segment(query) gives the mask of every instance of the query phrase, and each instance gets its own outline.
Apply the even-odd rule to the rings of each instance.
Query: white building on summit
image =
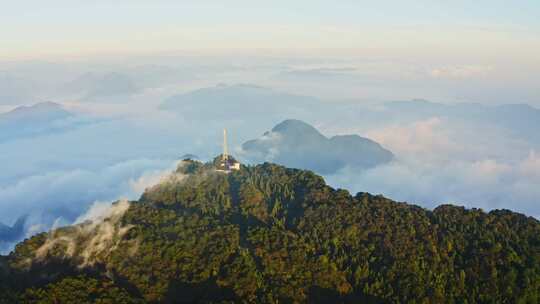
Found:
[[[240,163],[230,156],[228,152],[227,137],[227,131],[225,128],[223,131],[223,153],[216,167],[216,171],[224,172],[228,173],[234,170],[239,170],[240,168]]]

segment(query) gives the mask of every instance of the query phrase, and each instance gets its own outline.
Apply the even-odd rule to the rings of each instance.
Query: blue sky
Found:
[[[280,0],[268,2],[239,0],[225,1],[154,1],[126,0],[106,1],[102,0],[92,1],[11,1],[3,5],[3,20],[32,22],[39,23],[43,22],[79,24],[98,24],[103,22],[113,24],[119,22],[136,25],[143,25],[149,23],[202,24],[240,21],[250,23],[307,23],[318,24],[328,22],[363,24],[372,22],[381,24],[396,23],[414,24],[418,23],[425,24],[497,24],[535,26],[539,26],[538,14],[540,7],[539,1],[502,1],[498,0],[486,1],[441,1],[437,0],[403,1],[392,1],[384,0],[375,2],[358,0],[322,1],[284,1]]]
[[[526,46],[530,44],[537,45],[540,34],[540,1],[387,1],[303,1],[247,1],[243,0],[221,1],[129,1],[125,0],[109,1],[7,1],[2,5],[0,34],[4,45],[0,57],[43,56],[50,54],[110,52],[132,51],[137,52],[206,49],[216,50],[238,48],[272,48],[283,49],[344,48],[353,49],[373,45],[383,48],[393,48],[407,44],[400,31],[408,30],[415,32],[414,41],[420,45],[450,45],[463,48],[472,42],[489,37],[486,48],[513,43]]]
[[[281,64],[292,69],[304,69],[342,67],[355,69],[363,73],[350,75],[355,80],[347,86],[342,79],[336,81],[335,89],[328,83],[314,86],[329,92],[314,91],[312,83],[302,89],[298,84],[290,85],[283,79],[283,90],[332,98],[338,93],[344,97],[374,99],[428,98],[446,101],[476,101],[486,103],[522,102],[539,105],[537,82],[540,72],[540,1],[507,1],[497,0],[461,1],[418,0],[414,1],[374,1],[352,0],[330,1],[313,0],[282,1],[254,1],[240,0],[218,1],[153,1],[129,0],[104,1],[58,0],[54,1],[4,1],[0,15],[0,72],[3,62],[40,61],[69,62],[73,59],[86,62],[91,58],[110,61],[119,58],[138,63],[138,55],[153,56],[186,55],[234,56],[224,62],[253,66],[249,56],[261,58],[274,56],[284,58],[281,62],[258,61],[258,65],[271,65],[276,69]],[[362,77],[385,85],[368,88],[357,83]],[[299,66],[297,58],[319,60],[315,65]],[[258,80],[252,77],[241,81],[253,82]],[[26,78],[17,71],[13,77]],[[166,65],[174,64],[177,60],[172,58]],[[275,86],[264,79],[262,84]],[[231,81],[228,77],[218,82]]]

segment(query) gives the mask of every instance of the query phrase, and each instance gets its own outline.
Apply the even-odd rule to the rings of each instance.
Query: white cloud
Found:
[[[121,200],[113,204],[108,203],[94,203],[91,208],[76,221],[76,225],[70,231],[59,231],[54,229],[50,231],[47,239],[44,244],[37,249],[35,258],[41,259],[49,255],[53,249],[60,246],[65,249],[61,251],[63,255],[71,257],[76,255],[82,257],[82,263],[78,266],[82,267],[93,264],[109,254],[119,245],[123,237],[133,226],[122,226],[120,220],[125,212],[129,209],[130,203],[126,200]],[[131,241],[132,249],[136,248],[137,243]]]
[[[130,178],[128,182],[130,187],[134,193],[141,194],[148,188],[152,186],[160,183],[167,179],[171,174],[177,167],[180,162],[176,162],[173,166],[163,170],[154,170],[144,173],[140,176],[136,178]]]
[[[94,171],[79,169],[67,171],[55,171],[23,178],[15,183],[4,187],[0,187],[0,203],[3,211],[0,215],[0,221],[7,222],[24,214],[30,214],[26,224],[28,234],[46,230],[56,225],[66,225],[78,218],[76,222],[84,220],[79,215],[92,205],[91,212],[98,212],[100,207],[104,208],[102,203],[91,203],[96,201],[103,202],[110,202],[121,198],[138,199],[146,187],[157,181],[153,176],[163,176],[166,169],[170,172],[172,160],[135,159],[115,164]]]
[[[426,161],[422,159],[400,159],[390,164],[361,172],[347,168],[336,174],[327,177],[330,184],[349,189],[354,192],[360,191],[381,194],[393,199],[413,203],[432,208],[443,203],[453,203],[470,207],[484,208],[486,210],[504,208],[530,215],[538,215],[538,200],[540,196],[540,176],[530,164],[538,165],[540,159],[528,157],[516,163],[510,163],[488,159],[473,161],[455,160],[446,163]]]
[[[110,212],[112,202],[107,202],[95,201],[89,208],[85,213],[80,215],[73,223],[74,224],[79,224],[83,223],[87,221],[96,221],[102,219],[107,216]],[[53,230],[56,227],[52,227]]]
[[[520,164],[520,173],[531,178],[532,179],[540,179],[540,154],[533,150],[529,152],[529,156]]]
[[[504,208],[536,216],[540,215],[538,204],[540,197],[540,156],[534,146],[513,137],[496,126],[484,126],[474,122],[457,122],[438,117],[434,117],[410,123],[400,124],[392,124],[367,131],[367,137],[378,141],[397,155],[397,159],[392,163],[361,172],[347,168],[336,174],[327,177],[330,184],[351,190],[353,192],[362,191],[381,194],[393,199],[414,203],[431,208],[443,203],[452,203],[489,210],[500,208]]]
[[[346,168],[337,174],[326,176],[330,184],[356,192],[363,191],[383,194],[391,198],[431,207],[444,203],[452,203],[463,204],[469,207],[481,207],[486,209],[507,208],[529,214],[538,214],[537,202],[540,198],[540,191],[533,185],[540,182],[540,158],[536,152],[525,153],[531,146],[511,136],[496,126],[452,121],[442,117],[433,117],[408,123],[389,123],[363,133],[352,129],[340,130],[334,129],[333,133],[359,133],[378,142],[396,154],[397,159],[392,163],[364,171]]]
[[[392,125],[381,128],[368,131],[365,135],[393,151],[399,152],[400,155],[421,155],[425,157],[434,156],[441,152],[448,154],[460,149],[459,144],[452,141],[444,130],[444,120],[438,117],[433,117],[428,119],[419,121],[406,125]]]
[[[461,79],[465,79],[477,77],[482,77],[487,75],[491,73],[495,70],[493,66],[471,65],[464,65],[462,66],[451,66],[441,67],[435,68],[429,71],[429,75],[434,78],[440,78]]]

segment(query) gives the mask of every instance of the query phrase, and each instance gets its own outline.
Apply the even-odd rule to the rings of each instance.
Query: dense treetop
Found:
[[[540,303],[540,223],[533,218],[504,210],[487,212],[444,204],[432,211],[365,193],[351,195],[348,191],[328,187],[322,178],[309,171],[298,170],[267,163],[255,166],[246,166],[229,174],[214,172],[212,163],[186,161],[166,180],[148,189],[138,201],[115,203],[111,217],[38,235],[19,244],[9,256],[0,258],[0,303],[108,303],[250,302],[257,303],[347,302],[364,303]]]

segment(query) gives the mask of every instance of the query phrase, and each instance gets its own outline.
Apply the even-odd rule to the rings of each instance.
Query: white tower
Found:
[[[240,163],[235,160],[229,155],[228,150],[227,135],[227,131],[225,128],[223,131],[223,152],[221,160],[221,163],[216,170],[222,172],[228,173],[232,170],[240,170]]]
[[[228,153],[227,136],[227,131],[225,128],[223,131],[223,160],[225,163],[228,159]]]

